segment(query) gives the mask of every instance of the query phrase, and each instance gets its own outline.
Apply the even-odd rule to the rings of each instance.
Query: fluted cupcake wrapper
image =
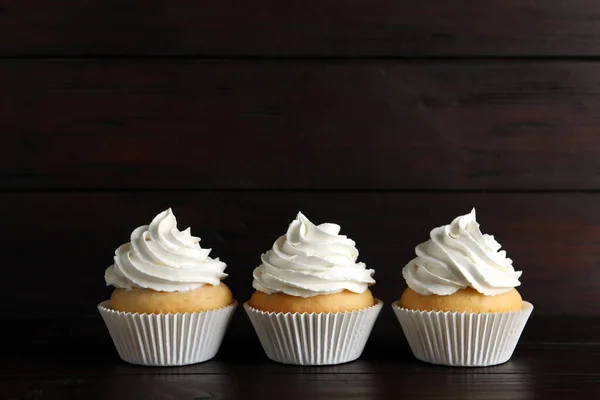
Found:
[[[280,313],[266,312],[255,309],[245,303],[244,307],[253,325],[267,357],[274,361],[286,364],[303,365],[335,365],[355,360],[361,355],[376,320],[382,308],[383,304],[380,300],[376,300],[376,304],[366,309],[349,312],[331,313]]]
[[[180,314],[144,314],[120,312],[112,309],[108,300],[99,304],[98,308],[105,322],[118,353],[124,361],[134,364],[149,366],[179,366],[203,362],[213,358],[217,353],[234,311],[237,306],[237,302],[220,309],[201,312]]]
[[[533,304],[524,301],[521,311],[501,313],[472,313],[420,311],[406,309],[399,306],[399,300],[391,305],[399,321],[413,353],[417,359],[434,364],[469,367],[497,365],[508,361],[512,355],[526,323],[533,310]]]

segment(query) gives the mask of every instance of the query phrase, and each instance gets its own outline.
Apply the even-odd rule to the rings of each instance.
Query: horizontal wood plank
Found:
[[[0,392],[8,399],[34,398],[41,400],[59,399],[63,400],[80,399],[145,400],[150,398],[158,400],[177,399],[213,399],[262,398],[274,397],[300,400],[322,398],[366,399],[404,397],[427,399],[474,399],[496,400],[541,398],[551,400],[562,400],[567,395],[582,399],[595,399],[600,385],[600,377],[596,375],[563,375],[558,377],[551,375],[488,374],[483,375],[466,372],[462,374],[446,374],[442,372],[437,376],[414,374],[345,374],[279,375],[276,380],[272,375],[255,372],[247,376],[215,375],[167,375],[78,377],[55,379],[0,379]]]
[[[424,2],[388,0],[325,0],[280,1],[272,0],[245,2],[226,0],[208,4],[190,0],[172,0],[168,2],[134,0],[129,2],[92,0],[63,0],[50,2],[35,0],[26,2],[0,1],[0,37],[11,39],[0,41],[0,55],[170,55],[269,56],[516,56],[525,55],[558,56],[596,56],[600,54],[600,5],[594,0],[552,0],[541,2],[522,0],[495,0],[480,2],[457,0],[440,0]]]
[[[265,189],[369,189],[600,190],[600,120],[596,115],[600,105],[600,63],[529,62],[525,63],[339,61],[216,61],[212,62],[132,60],[53,61],[23,60],[0,62],[0,130],[3,140],[0,150],[0,189],[104,188]]]
[[[229,276],[226,281],[239,301],[245,301],[251,294],[252,271],[260,262],[260,254],[269,249],[276,238],[285,232],[289,223],[300,209],[315,222],[336,222],[341,224],[343,233],[354,239],[361,253],[360,259],[376,270],[374,294],[389,305],[398,298],[405,287],[400,269],[414,256],[414,246],[428,238],[430,229],[446,223],[475,206],[484,232],[494,234],[514,261],[516,268],[523,271],[521,291],[524,298],[535,305],[534,315],[599,316],[600,276],[600,215],[597,211],[600,194],[577,193],[569,194],[368,193],[254,192],[133,192],[129,193],[34,193],[0,194],[0,207],[3,211],[4,264],[10,271],[10,283],[0,293],[0,312],[5,318],[16,317],[72,318],[97,315],[96,304],[108,298],[111,290],[104,285],[104,270],[111,264],[115,248],[128,240],[132,229],[147,223],[160,211],[172,206],[182,228],[191,225],[192,232],[202,238],[202,244],[227,263]],[[393,320],[393,313],[388,309],[384,318]]]

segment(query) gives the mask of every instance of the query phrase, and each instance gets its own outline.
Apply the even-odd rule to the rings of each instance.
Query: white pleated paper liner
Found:
[[[219,348],[234,311],[238,303],[234,301],[231,305],[215,310],[194,313],[160,314],[144,314],[120,312],[112,309],[108,300],[99,304],[98,308],[105,322],[118,353],[124,361],[134,364],[149,366],[180,366],[198,363],[209,360],[215,356]]]
[[[274,361],[286,364],[301,365],[334,365],[352,361],[360,357],[376,320],[383,306],[381,300],[376,300],[375,305],[365,309],[350,312],[330,313],[280,313],[266,312],[255,309],[245,303],[244,307],[253,325],[267,357]]]
[[[399,306],[398,300],[392,306],[407,339],[414,356],[419,360],[439,365],[470,367],[497,365],[508,361],[512,355],[527,321],[533,310],[533,304],[524,301],[521,311],[501,313],[472,313],[420,311],[406,309]]]

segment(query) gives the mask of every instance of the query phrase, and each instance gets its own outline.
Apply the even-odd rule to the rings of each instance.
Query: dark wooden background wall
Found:
[[[335,221],[356,241],[363,261],[377,270],[374,292],[389,305],[405,287],[400,271],[429,231],[476,206],[484,232],[495,234],[523,274],[521,292],[537,308],[524,339],[559,340],[551,328],[575,320],[600,317],[600,6],[594,0],[508,1],[405,1],[389,0],[217,1],[209,3],[189,0],[151,1],[0,1],[0,199],[4,279],[0,296],[2,321],[20,320],[9,333],[21,341],[93,343],[110,340],[94,306],[110,296],[102,278],[117,246],[127,240],[131,231],[171,205],[183,227],[190,225],[214,254],[228,263],[229,283],[237,299],[244,302],[251,294],[251,271],[300,209],[316,222]],[[402,334],[389,307],[383,312],[373,335],[380,337]],[[240,309],[229,335],[246,335],[252,328]],[[593,340],[599,332],[576,332]]]

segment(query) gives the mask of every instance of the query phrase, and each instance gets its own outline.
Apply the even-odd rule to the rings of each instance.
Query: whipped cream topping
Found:
[[[123,289],[144,288],[168,292],[194,290],[206,284],[217,285],[228,275],[223,272],[227,265],[217,258],[213,259],[209,257],[211,249],[202,249],[199,244],[200,238],[192,236],[190,227],[183,231],[177,230],[177,220],[170,208],[155,217],[149,225],[140,226],[132,232],[130,242],[122,245],[115,251],[114,262],[105,272],[105,279],[107,284]]]
[[[361,262],[356,262],[359,254],[354,241],[343,235],[339,235],[340,226],[332,223],[324,223],[317,226],[308,220],[302,213],[298,213],[296,219],[290,224],[286,234],[277,239],[270,250],[261,256],[262,264],[254,270],[253,275],[254,279],[253,286],[256,290],[269,294],[281,292],[290,295],[300,297],[311,297],[317,295],[338,293],[347,290],[361,294],[371,285],[375,283],[372,277],[374,270],[366,268],[365,264]]]
[[[485,295],[492,296],[507,292],[513,288],[520,285],[519,278],[523,272],[514,270],[511,259],[506,257],[506,253],[492,235],[482,234],[477,223],[475,208],[470,213],[456,218],[451,224],[435,228],[430,233],[430,240],[420,244],[415,249],[417,257],[410,261],[403,269],[402,273],[409,287],[421,295],[450,295],[461,289],[470,287]]]

